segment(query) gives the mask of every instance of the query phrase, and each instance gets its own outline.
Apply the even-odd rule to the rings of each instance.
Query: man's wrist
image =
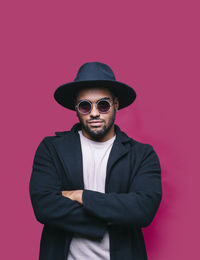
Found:
[[[81,204],[83,204],[82,198],[83,190],[76,190],[75,193],[75,200]]]

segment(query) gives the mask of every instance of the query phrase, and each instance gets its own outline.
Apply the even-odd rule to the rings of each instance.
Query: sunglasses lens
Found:
[[[100,113],[105,113],[109,111],[110,107],[110,103],[108,101],[104,100],[100,101],[98,103],[98,109]]]
[[[90,112],[91,108],[91,104],[90,103],[86,101],[82,101],[79,105],[79,107],[78,108],[81,113],[86,114]]]

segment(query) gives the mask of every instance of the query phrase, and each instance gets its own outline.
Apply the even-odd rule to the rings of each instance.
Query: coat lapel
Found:
[[[116,138],[114,142],[108,159],[106,177],[105,190],[107,193],[107,189],[109,180],[110,173],[112,169],[112,168],[117,161],[129,152],[130,148],[130,146],[125,146],[125,143],[130,142],[131,139],[123,132],[120,129],[116,124],[115,126]]]
[[[74,189],[84,189],[83,172],[82,152],[81,147],[80,138],[78,132],[81,128],[80,122],[72,127],[71,131],[60,133],[55,134],[61,136],[58,141],[56,148],[60,158],[62,160],[65,170],[67,174],[67,178],[69,182]],[[106,177],[106,187],[109,180],[109,176],[112,168],[114,164],[130,150],[130,145],[125,146],[125,143],[130,142],[131,138],[130,138],[123,132],[120,129],[116,124],[115,126],[116,138],[114,142],[108,159]]]
[[[74,189],[84,189],[83,172],[82,157],[82,153],[79,134],[78,133],[67,132],[67,134],[63,134],[61,138],[60,137],[56,146],[57,151],[62,162],[67,176],[67,180],[69,181],[70,186]],[[60,135],[60,132],[55,134]]]

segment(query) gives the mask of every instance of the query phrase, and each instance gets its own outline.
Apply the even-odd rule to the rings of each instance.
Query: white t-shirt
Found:
[[[113,143],[116,137],[116,135],[110,139],[104,142],[97,142],[89,139],[84,136],[81,130],[78,132],[80,136],[81,145],[83,160],[83,169],[84,189],[102,192],[105,193],[105,187],[106,171],[108,159]],[[67,260],[90,260],[88,259],[97,260],[110,260],[110,254],[109,235],[107,231],[101,241],[98,240],[85,238],[79,235],[75,234],[74,235],[71,242],[68,256]]]

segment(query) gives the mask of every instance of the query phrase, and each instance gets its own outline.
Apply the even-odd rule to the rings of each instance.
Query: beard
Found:
[[[106,135],[109,131],[113,125],[115,120],[116,110],[115,108],[114,111],[111,117],[110,117],[108,122],[106,126],[105,123],[101,128],[100,130],[99,127],[92,127],[94,128],[89,127],[89,126],[88,122],[84,123],[82,119],[77,112],[77,115],[78,117],[82,127],[88,135],[92,137],[97,140],[100,139]],[[98,119],[99,118],[95,119],[98,120]]]

